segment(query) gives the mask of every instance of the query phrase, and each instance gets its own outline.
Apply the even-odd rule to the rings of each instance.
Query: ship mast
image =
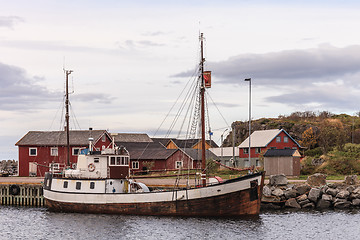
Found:
[[[203,34],[202,32],[200,36],[201,46],[201,59],[200,63],[201,73],[201,87],[200,91],[201,103],[201,136],[202,162],[202,166],[201,164],[202,172],[201,176],[202,182],[202,186],[205,187],[206,185],[206,157],[205,150],[206,152],[205,143],[205,98],[204,69],[204,64],[205,60],[203,54]]]
[[[68,80],[68,76],[74,71],[70,70],[64,70],[66,75],[66,88],[65,101],[65,105],[66,111],[65,118],[66,124],[65,129],[66,133],[67,153],[67,161],[66,163],[69,168],[70,166],[70,147],[69,130],[69,101]]]

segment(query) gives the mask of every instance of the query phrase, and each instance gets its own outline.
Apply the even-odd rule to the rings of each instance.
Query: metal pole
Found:
[[[72,72],[72,70],[65,70],[66,78],[66,97],[65,102],[66,112],[65,116],[66,124],[67,149],[67,165],[69,168],[70,164],[70,148],[69,131],[69,94],[68,90],[69,86],[68,81],[68,77]]]
[[[221,136],[221,161],[223,161],[223,137],[224,133],[229,129],[225,129]]]
[[[202,151],[202,186],[205,187],[206,185],[206,157],[205,153],[206,149],[205,140],[205,97],[204,74],[204,62],[205,60],[203,54],[203,34],[202,32],[200,37],[201,43],[201,59],[200,63],[201,69],[201,88],[200,92],[201,96],[201,126],[202,132],[201,130],[202,138],[202,147],[201,145]]]
[[[251,78],[246,79],[244,80],[249,82],[249,143],[248,158],[250,166],[251,164]]]

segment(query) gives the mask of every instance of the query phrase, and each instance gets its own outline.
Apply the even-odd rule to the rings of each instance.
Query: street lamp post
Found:
[[[248,78],[244,80],[249,82],[249,143],[248,158],[250,166],[251,164],[251,78]]]
[[[221,161],[223,161],[223,137],[224,133],[229,129],[225,129],[221,136]]]

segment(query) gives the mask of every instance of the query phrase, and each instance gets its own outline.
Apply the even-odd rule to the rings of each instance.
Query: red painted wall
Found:
[[[19,158],[19,176],[29,176],[29,162],[35,162],[39,164],[37,168],[37,176],[43,177],[45,172],[49,171],[48,165],[53,162],[56,163],[60,163],[62,167],[66,165],[67,148],[63,146],[41,146],[43,147],[35,146],[18,146]],[[105,142],[102,142],[101,138],[95,143],[95,148],[102,149],[102,146],[108,147],[109,145],[111,148],[111,142],[109,138],[105,138]],[[77,162],[77,156],[72,156],[72,148],[88,148],[88,146],[71,146],[70,151],[70,160],[71,164]],[[58,147],[58,156],[50,156],[50,152],[52,147]],[[29,148],[37,148],[37,156],[29,156]]]
[[[273,147],[277,149],[292,148],[296,147],[298,151],[299,149],[299,148],[297,144],[285,133],[284,132],[280,132],[279,136],[281,137],[281,142],[276,142],[276,137],[265,147],[261,148],[261,153],[265,153],[267,150],[268,149]],[[250,154],[251,152],[251,158],[254,158],[259,157],[260,153],[256,153],[256,148],[251,148]],[[240,148],[239,151],[239,157],[242,158],[247,158],[248,156],[248,154],[244,154],[244,148]],[[286,143],[284,142],[284,138],[285,136],[288,137],[288,142]]]

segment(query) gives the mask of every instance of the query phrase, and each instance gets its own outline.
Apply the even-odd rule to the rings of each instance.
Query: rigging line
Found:
[[[167,133],[166,136],[169,136],[177,121],[180,116],[181,113],[186,105],[188,101],[189,96],[191,96],[191,93],[193,88],[191,87],[188,91],[176,115],[175,116],[173,121],[170,127],[170,128]],[[194,84],[190,85],[192,86]]]
[[[163,124],[170,114],[172,110],[175,106],[183,93],[188,85],[191,81],[193,77],[196,73],[196,69],[197,71],[196,67],[195,70],[191,77],[189,79],[185,86],[179,95],[175,102],[170,109],[163,120],[158,128],[154,134],[153,137],[155,137]]]
[[[230,127],[230,126],[220,111],[216,104],[212,98],[210,94],[208,94],[209,97],[212,102],[216,108],[222,118],[227,126],[228,126],[229,129]]]
[[[193,107],[194,98],[196,98],[197,92],[196,88],[193,92],[193,93],[190,99],[189,99],[190,101],[185,115],[182,123],[178,133],[178,137],[179,137],[182,131],[183,127],[188,115],[189,115],[189,111],[191,113],[192,105]],[[191,118],[191,114],[190,115]],[[190,117],[189,119],[191,119]]]
[[[64,98],[62,102],[61,102],[59,107],[58,107],[53,119],[50,126],[48,130],[50,130],[52,127],[54,123],[56,118],[57,118],[58,112],[59,114],[60,109],[63,109],[64,100]]]
[[[70,112],[71,110],[72,116],[71,114],[75,127],[76,130],[76,123],[78,128],[78,129],[82,129],[81,128],[75,114],[75,111],[74,111],[71,103],[69,101],[70,108]]]

